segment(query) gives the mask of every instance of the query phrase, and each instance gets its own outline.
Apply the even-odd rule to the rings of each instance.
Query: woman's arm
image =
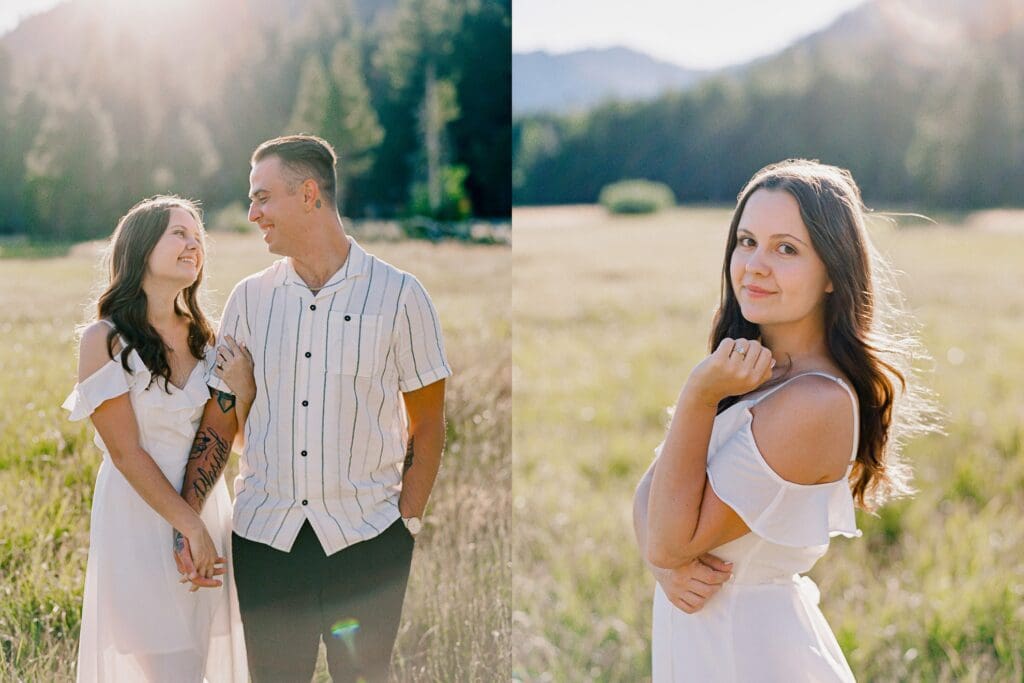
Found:
[[[654,465],[648,508],[646,559],[653,565],[662,568],[677,568],[691,561],[708,550],[750,531],[736,513],[717,498],[706,479],[707,452],[718,403],[726,397],[748,393],[771,377],[771,353],[754,340],[734,340],[726,338],[717,349],[694,369],[680,395],[660,456]],[[746,348],[746,353],[733,353],[737,343]]]
[[[694,370],[683,391],[662,452],[655,465],[652,479],[648,525],[647,558],[658,567],[677,567],[726,542],[742,536],[751,530],[736,511],[720,499],[706,478],[707,451],[714,404],[724,396],[745,394],[765,381],[770,375],[770,355],[754,341],[736,340],[748,344],[746,357],[725,354],[721,346]],[[830,379],[808,374],[758,404],[751,427],[757,453],[776,478],[803,485],[841,480],[849,461],[854,436],[847,391]],[[759,358],[751,363],[753,354]]]
[[[690,615],[702,609],[707,600],[720,590],[722,584],[731,577],[732,563],[725,562],[713,555],[705,553],[698,558],[675,569],[666,569],[655,566],[646,561],[647,511],[650,488],[654,467],[653,462],[638,485],[634,498],[633,516],[634,530],[638,545],[647,567],[671,602]]]

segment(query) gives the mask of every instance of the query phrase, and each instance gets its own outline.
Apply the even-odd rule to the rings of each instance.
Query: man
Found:
[[[317,137],[285,136],[261,144],[251,158],[249,220],[257,224],[271,252],[286,257],[238,284],[228,299],[220,327],[221,353],[225,335],[246,346],[253,356],[257,395],[244,426],[245,443],[235,484],[233,562],[252,681],[310,681],[322,636],[333,680],[386,681],[392,647],[397,634],[414,541],[439,466],[444,437],[444,379],[450,375],[437,315],[425,290],[415,278],[374,257],[347,236],[335,206],[336,156],[330,145]],[[211,378],[212,393],[193,446],[182,494],[197,511],[226,463],[237,426],[234,397],[222,379]],[[217,585],[208,577],[195,577],[195,585]],[[179,557],[187,567],[190,561],[185,547]]]

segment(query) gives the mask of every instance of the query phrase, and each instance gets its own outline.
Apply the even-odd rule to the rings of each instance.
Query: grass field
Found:
[[[513,412],[515,549],[513,635],[513,677],[533,681],[643,681],[650,677],[650,615],[653,581],[644,571],[632,538],[631,494],[667,424],[666,410],[694,365],[704,356],[711,317],[716,304],[729,209],[686,208],[646,217],[612,218],[595,206],[516,210],[514,214],[514,408]],[[900,228],[873,222],[874,241],[902,273],[900,284],[935,362],[925,378],[945,413],[946,436],[930,436],[910,443],[906,452],[916,471],[917,497],[885,507],[877,517],[857,513],[862,539],[838,539],[811,574],[823,592],[821,605],[859,681],[1019,681],[1024,679],[1024,307],[1024,221],[1019,212],[971,215],[938,227],[903,218]]]
[[[509,322],[511,255],[509,248],[401,242],[367,244],[369,251],[417,275],[431,293],[443,322],[449,358],[456,375],[448,383],[448,448],[416,551],[394,663],[397,681],[481,681],[510,679],[511,577],[511,327]],[[100,455],[91,442],[91,426],[68,422],[59,405],[74,384],[76,362],[75,325],[85,319],[85,305],[99,276],[95,245],[79,245],[63,258],[0,261],[0,504],[0,681],[73,681],[88,539],[89,508]],[[258,237],[214,234],[210,240],[207,310],[218,314],[234,282],[272,261]],[[315,680],[328,680],[321,665]],[[228,473],[232,478],[238,462],[233,458]]]

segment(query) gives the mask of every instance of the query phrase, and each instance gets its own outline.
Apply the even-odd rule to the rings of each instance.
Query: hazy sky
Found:
[[[15,27],[19,21],[27,16],[40,12],[58,4],[62,0],[0,0],[0,35],[6,33]]]
[[[741,62],[779,50],[800,37],[826,26],[842,13],[866,0],[789,0],[784,3],[770,3],[754,0],[720,0],[716,2],[693,0],[577,0],[513,0],[513,49],[518,52],[542,49],[554,52],[562,52],[590,47],[627,46],[682,66],[710,68]],[[62,0],[0,0],[0,34],[6,33],[25,17],[57,5]],[[175,0],[132,0],[171,2]]]
[[[790,0],[781,4],[754,0],[721,0],[714,2],[695,0],[633,0],[629,2],[604,0],[513,0],[513,50],[517,52],[540,50],[563,52],[591,47],[626,46],[686,67],[712,68],[745,61],[777,51],[803,36],[826,26],[846,11],[866,0]]]

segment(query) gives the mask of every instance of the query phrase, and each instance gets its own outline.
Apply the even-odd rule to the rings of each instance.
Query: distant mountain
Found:
[[[744,66],[737,74],[749,80],[773,76],[799,86],[809,73],[828,73],[839,79],[863,80],[883,72],[914,77],[952,71],[957,67],[990,59],[1002,63],[1015,72],[1021,68],[1024,45],[1019,41],[1024,25],[1024,0],[871,0],[845,13],[828,26],[797,41],[789,47]]]
[[[879,201],[949,207],[1021,205],[1024,174],[1024,0],[871,0],[843,14],[828,26],[771,55],[711,75],[683,93],[662,95],[630,107],[594,106],[580,117],[519,116],[514,131],[514,202],[518,204],[577,203],[594,202],[604,184],[623,178],[647,178],[668,184],[681,201],[730,201],[754,168],[794,155],[817,158],[851,169],[866,197]]]
[[[543,112],[566,112],[583,110],[608,99],[634,100],[651,98],[672,90],[678,90],[690,87],[713,72],[687,69],[655,59],[642,53],[622,47],[594,49],[562,54],[552,54],[545,52],[514,53],[512,58],[513,70],[512,86],[513,96],[513,111],[514,115]]]

